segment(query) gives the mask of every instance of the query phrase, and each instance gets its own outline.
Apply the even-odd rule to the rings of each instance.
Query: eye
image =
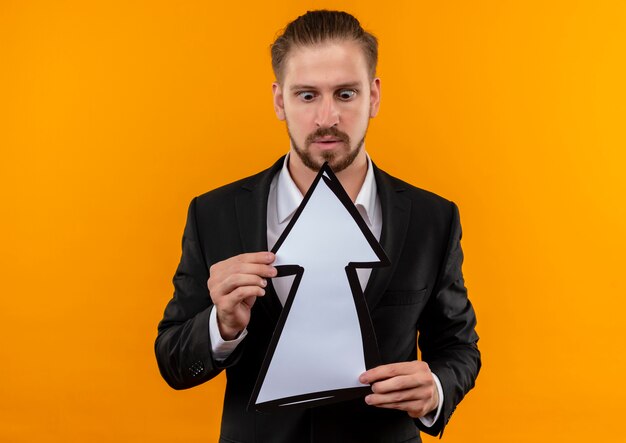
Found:
[[[352,99],[356,95],[356,91],[352,89],[343,89],[338,91],[337,95],[340,100],[347,101]]]
[[[298,92],[297,95],[300,99],[306,102],[310,102],[311,101],[315,98],[315,94],[313,92],[309,91],[300,91],[302,92]]]

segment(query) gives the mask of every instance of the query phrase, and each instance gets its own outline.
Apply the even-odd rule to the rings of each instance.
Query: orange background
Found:
[[[380,38],[381,113],[371,124],[366,147],[378,165],[399,177],[458,202],[463,219],[466,281],[478,315],[484,365],[475,388],[457,410],[443,437],[446,442],[620,442],[626,367],[624,320],[626,285],[624,276],[626,163],[626,3],[620,0],[558,1],[273,1],[264,2],[156,1],[0,1],[0,174],[2,307],[0,325],[0,442],[122,442],[217,441],[224,378],[185,392],[172,391],[159,376],[153,353],[156,325],[172,292],[171,279],[180,255],[180,242],[188,203],[193,196],[266,167],[289,148],[284,127],[272,114],[269,46],[277,30],[305,10],[324,7],[348,9]]]

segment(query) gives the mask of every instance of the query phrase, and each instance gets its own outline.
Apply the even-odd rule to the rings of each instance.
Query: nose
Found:
[[[339,112],[335,102],[334,97],[324,97],[324,99],[320,101],[317,111],[315,122],[318,127],[325,128],[329,128],[334,126],[338,124],[339,120]]]

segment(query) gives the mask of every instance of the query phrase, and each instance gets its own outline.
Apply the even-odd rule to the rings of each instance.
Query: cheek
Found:
[[[341,112],[345,122],[350,122],[354,125],[358,125],[365,121],[369,120],[369,106],[367,106],[363,103],[360,103],[356,106],[351,107],[347,107]]]
[[[303,134],[307,135],[314,130],[314,124],[313,113],[306,111],[301,111],[296,113],[295,112],[287,113],[286,114],[287,119],[290,129],[293,133]]]
[[[366,130],[368,124],[369,118],[369,113],[355,112],[351,112],[353,113],[346,114],[344,119],[344,123],[349,130],[355,134],[359,135]]]

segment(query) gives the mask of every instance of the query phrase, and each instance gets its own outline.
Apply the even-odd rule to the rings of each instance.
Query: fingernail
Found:
[[[262,286],[265,287],[267,286],[267,280],[263,279],[262,280]]]
[[[368,404],[372,403],[371,402],[371,395],[370,397],[369,395],[365,397],[365,402]]]

